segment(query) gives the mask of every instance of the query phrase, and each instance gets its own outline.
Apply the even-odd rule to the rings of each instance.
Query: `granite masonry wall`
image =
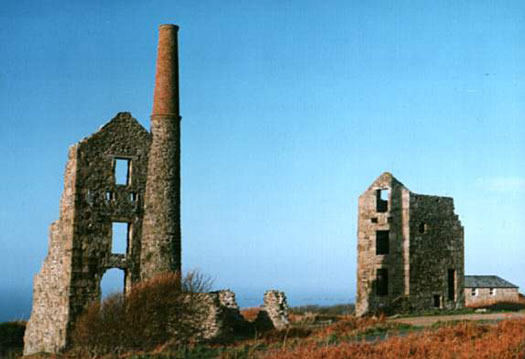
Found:
[[[435,308],[460,308],[464,305],[463,291],[464,259],[463,250],[463,228],[454,212],[453,202],[451,198],[413,194],[400,182],[389,173],[384,173],[359,197],[358,214],[358,235],[357,254],[358,258],[356,312],[358,316],[379,311],[392,312],[405,312]]]
[[[70,332],[76,318],[90,303],[100,299],[100,282],[105,272],[111,268],[122,269],[125,274],[125,290],[140,279],[140,259],[143,209],[148,153],[152,136],[128,113],[120,113],[95,133],[70,148],[68,162],[66,166],[64,190],[60,206],[60,219],[51,225],[48,255],[45,260],[41,272],[35,276],[32,312],[25,335],[24,355],[39,352],[56,352],[68,345]],[[124,253],[116,253],[113,247],[112,225],[117,222],[124,224],[128,229]],[[126,182],[116,184],[116,162],[120,160],[127,170]]]
[[[273,328],[280,330],[285,328],[289,326],[289,309],[286,297],[284,292],[275,290],[269,290],[264,293],[263,304],[261,310],[262,313],[266,313],[272,324]]]

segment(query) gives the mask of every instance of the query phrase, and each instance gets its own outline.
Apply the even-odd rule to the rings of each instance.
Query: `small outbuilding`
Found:
[[[464,278],[464,293],[466,306],[475,306],[489,304],[493,304],[499,302],[515,302],[519,300],[518,286],[515,285],[495,275],[466,275]]]

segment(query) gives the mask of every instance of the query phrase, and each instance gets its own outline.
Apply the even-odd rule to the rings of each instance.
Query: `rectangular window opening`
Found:
[[[376,192],[376,211],[379,212],[387,212],[388,210],[388,189],[377,189]]]
[[[378,296],[384,296],[388,295],[388,269],[384,268],[379,268],[378,270],[377,268],[376,279],[376,292]]]
[[[106,202],[109,202],[113,200],[113,195],[112,191],[108,190],[107,189],[105,198]]]
[[[116,254],[126,254],[128,248],[129,242],[130,228],[130,224],[126,222],[112,222],[112,242],[111,253]]]
[[[496,294],[496,289],[494,288],[490,288],[489,291],[490,296],[495,296]]]
[[[378,223],[378,218],[376,217],[372,218],[371,219],[371,223]]]
[[[456,281],[455,279],[456,275],[456,271],[453,269],[448,269],[448,279],[447,277],[448,283],[448,298],[450,301],[454,301],[455,299],[455,285]]]
[[[441,306],[441,300],[440,295],[434,295],[433,297],[434,307],[436,308],[440,308]]]
[[[118,185],[129,185],[130,175],[130,168],[131,160],[127,159],[119,158],[115,158],[114,173],[115,179],[115,183]]]
[[[473,296],[477,296],[477,288],[472,288],[471,291],[471,295]]]
[[[389,231],[387,230],[379,230],[377,231],[376,232],[376,255],[382,255],[389,254]]]

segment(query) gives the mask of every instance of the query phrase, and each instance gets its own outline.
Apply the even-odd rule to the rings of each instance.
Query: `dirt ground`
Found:
[[[494,313],[484,313],[451,315],[435,316],[428,316],[386,319],[391,322],[398,323],[408,324],[416,326],[429,326],[435,323],[440,322],[463,320],[498,320],[520,318],[525,318],[525,312],[521,311],[522,312]]]

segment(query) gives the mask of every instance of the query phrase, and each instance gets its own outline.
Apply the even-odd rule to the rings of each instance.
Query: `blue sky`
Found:
[[[522,216],[525,199],[525,45],[525,4],[521,1],[227,1],[53,1],[5,0],[0,6],[0,225],[0,321],[29,315],[32,276],[38,271],[47,251],[47,226],[57,218],[68,146],[95,131],[120,111],[130,111],[147,129],[152,105],[157,26],[163,23],[179,24],[181,103],[183,122],[182,152],[183,268],[196,268],[215,277],[215,287],[235,290],[242,305],[259,305],[265,288],[284,289],[291,304],[343,302],[353,300],[355,293],[357,198],[381,172],[390,171],[415,193],[454,196],[456,210],[465,228],[466,272],[470,274],[497,274],[525,289],[525,228]]]

